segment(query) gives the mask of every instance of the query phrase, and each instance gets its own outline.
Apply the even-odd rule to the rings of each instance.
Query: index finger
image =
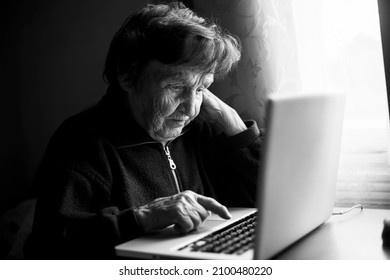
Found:
[[[220,216],[221,218],[228,219],[232,218],[232,217],[227,208],[223,205],[218,202],[214,199],[209,197],[203,196],[198,194],[196,197],[197,202],[201,205],[207,210],[211,211],[216,214]]]

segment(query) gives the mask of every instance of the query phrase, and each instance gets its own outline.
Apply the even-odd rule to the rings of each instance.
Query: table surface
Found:
[[[382,237],[383,223],[384,217],[390,217],[390,210],[376,209],[355,209],[343,215],[335,215],[318,228],[302,239],[275,257],[275,259],[291,259],[308,260],[312,259],[319,260],[383,260],[390,259],[390,247],[383,246]],[[342,208],[334,210],[344,210]]]

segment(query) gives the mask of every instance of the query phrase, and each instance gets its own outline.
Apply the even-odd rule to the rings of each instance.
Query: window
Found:
[[[292,1],[298,48],[298,54],[302,86],[302,91],[344,91],[347,97],[337,193],[337,206],[344,206],[359,203],[372,207],[390,207],[390,176],[389,171],[390,155],[389,118],[379,21],[378,9],[376,0],[304,0],[300,1]]]

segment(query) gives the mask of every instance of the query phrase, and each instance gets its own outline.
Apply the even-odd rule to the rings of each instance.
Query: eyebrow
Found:
[[[175,75],[169,75],[165,80],[166,83],[177,83],[190,84],[192,85],[196,83],[198,81],[193,82],[193,79],[189,78],[191,76],[181,72],[177,73],[173,74]],[[210,86],[213,83],[214,79],[212,75],[210,77],[209,74],[205,74],[200,77],[199,82],[200,85]]]

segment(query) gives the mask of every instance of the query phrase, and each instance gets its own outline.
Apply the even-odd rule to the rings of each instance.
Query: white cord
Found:
[[[362,212],[363,208],[364,207],[360,204],[356,204],[358,205],[355,205],[348,209],[343,211],[337,212],[332,213],[332,215],[342,215],[349,212],[350,211],[354,209],[359,208],[360,208]]]

